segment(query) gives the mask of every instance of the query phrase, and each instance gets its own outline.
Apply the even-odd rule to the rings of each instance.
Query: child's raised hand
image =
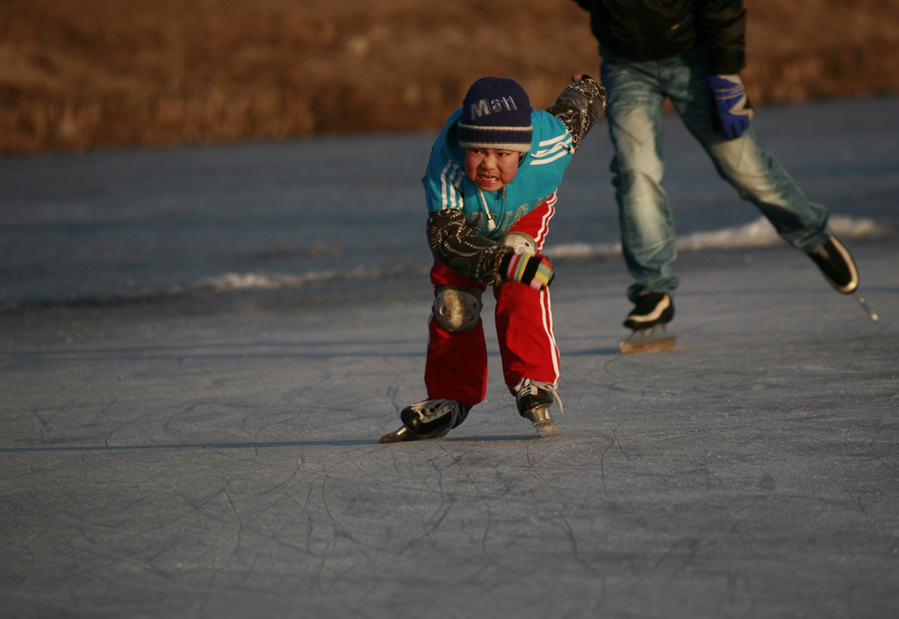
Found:
[[[510,258],[506,272],[506,280],[522,283],[536,290],[540,290],[550,285],[554,277],[553,267],[549,259],[540,254],[513,254]]]

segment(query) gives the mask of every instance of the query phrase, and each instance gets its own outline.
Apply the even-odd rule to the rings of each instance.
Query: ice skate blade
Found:
[[[383,435],[379,440],[379,443],[383,444],[390,443],[401,442],[414,439],[408,436],[412,433],[404,426],[394,432]]]
[[[401,442],[438,438],[445,436],[446,432],[429,434],[429,435],[418,434],[410,430],[405,426],[404,426],[394,432],[383,435],[379,440],[379,443],[383,444]]]
[[[544,438],[559,435],[559,431],[557,427],[554,422],[550,420],[551,421],[539,423],[534,424],[534,427],[540,437]]]
[[[559,435],[559,430],[549,415],[547,408],[536,410],[531,410],[523,416],[532,422],[536,431],[540,437],[547,437]]]
[[[636,330],[630,337],[623,341],[619,342],[619,353],[624,354],[648,352],[672,348],[676,346],[677,339],[675,335],[645,335]]]
[[[878,314],[873,311],[864,298],[860,295],[857,289],[854,294],[856,298],[870,319],[876,322],[880,320]]]

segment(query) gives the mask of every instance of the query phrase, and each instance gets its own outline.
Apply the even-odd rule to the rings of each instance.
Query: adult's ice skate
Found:
[[[831,236],[822,246],[808,253],[809,257],[815,262],[828,282],[838,291],[844,294],[853,294],[871,320],[878,321],[879,317],[871,308],[858,291],[859,279],[858,270],[854,260],[850,253],[835,236]]]
[[[643,352],[672,348],[676,346],[676,336],[667,334],[667,324],[673,319],[675,310],[673,301],[668,293],[648,292],[640,296],[635,307],[629,314],[624,323],[625,327],[632,329],[632,335],[619,343],[619,352],[623,354]]]

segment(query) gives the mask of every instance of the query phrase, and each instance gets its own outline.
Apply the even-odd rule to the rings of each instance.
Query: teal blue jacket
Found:
[[[454,131],[461,113],[460,107],[450,117],[433,147],[425,176],[422,180],[425,189],[427,206],[430,213],[451,209],[463,210],[465,223],[486,238],[499,239],[520,219],[545,202],[558,188],[573,154],[572,137],[565,124],[549,112],[540,110],[532,111],[533,136],[531,150],[522,157],[516,175],[510,183],[500,190],[493,192],[483,192],[466,176],[464,168],[464,151],[459,145]]]
[[[607,99],[604,89],[590,78],[576,78],[567,86],[547,111],[532,111],[533,138],[530,150],[522,157],[515,177],[503,189],[493,192],[483,192],[466,175],[464,169],[465,154],[456,137],[456,127],[461,114],[461,107],[451,115],[433,146],[423,181],[428,211],[427,238],[435,260],[467,278],[483,285],[500,285],[506,280],[506,267],[515,249],[500,240],[519,220],[553,196],[573,155],[605,109]]]

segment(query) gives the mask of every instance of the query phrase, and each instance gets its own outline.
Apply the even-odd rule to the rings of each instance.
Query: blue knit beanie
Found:
[[[463,111],[457,129],[457,137],[460,145],[464,148],[486,148],[524,152],[530,151],[532,139],[531,110],[528,94],[515,80],[493,77],[486,77],[478,80],[471,86],[463,101]]]

